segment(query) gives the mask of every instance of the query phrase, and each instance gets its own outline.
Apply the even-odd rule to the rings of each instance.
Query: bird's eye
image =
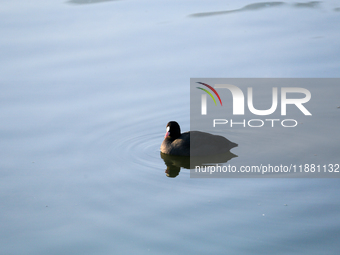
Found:
[[[170,129],[169,125],[166,129],[166,130],[168,133]]]

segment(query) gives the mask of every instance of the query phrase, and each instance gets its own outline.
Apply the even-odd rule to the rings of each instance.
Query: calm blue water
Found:
[[[176,178],[166,178],[164,161],[160,157],[159,150],[168,120],[178,120],[183,131],[189,129],[189,82],[191,77],[339,77],[340,5],[333,1],[298,4],[290,0],[280,4],[240,1],[228,4],[224,1],[84,1],[3,1],[0,8],[0,87],[0,254],[251,254],[337,254],[339,250],[340,216],[339,179],[192,179],[188,169],[182,169]],[[320,104],[327,105],[328,113],[314,115],[320,120],[318,129],[301,138],[306,145],[298,147],[299,155],[304,155],[304,148],[315,146],[313,138],[326,129],[326,123],[337,124],[340,102],[330,91],[331,100],[321,98]],[[339,148],[335,142],[340,138],[332,127],[327,141],[319,141],[321,154],[339,164]],[[248,133],[232,134],[233,141],[246,145],[257,139]],[[234,153],[250,150],[240,146]],[[267,141],[276,138],[270,132]],[[306,159],[313,152],[307,150]]]

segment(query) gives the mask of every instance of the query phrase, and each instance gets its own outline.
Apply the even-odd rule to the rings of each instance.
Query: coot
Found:
[[[162,153],[171,155],[184,156],[205,156],[225,153],[229,151],[238,145],[221,136],[198,131],[194,131],[186,132],[181,134],[180,125],[175,121],[170,121],[166,127],[166,132],[164,140],[161,145],[160,149]],[[192,146],[190,151],[190,145]]]

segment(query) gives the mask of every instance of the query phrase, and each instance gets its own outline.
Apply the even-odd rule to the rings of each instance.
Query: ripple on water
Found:
[[[117,146],[115,148],[117,154],[122,156],[122,160],[126,162],[133,163],[134,165],[141,166],[149,168],[159,169],[162,164],[160,156],[160,144],[162,141],[162,136],[157,133],[150,132],[141,134],[133,133],[136,135],[131,135],[127,137],[123,137],[117,142]]]

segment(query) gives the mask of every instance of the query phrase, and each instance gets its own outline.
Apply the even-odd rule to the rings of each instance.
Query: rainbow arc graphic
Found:
[[[222,102],[220,97],[216,90],[211,86],[207,84],[200,82],[196,82],[198,83],[205,86],[211,90],[217,97],[218,98],[221,105],[222,107]],[[202,90],[206,92],[213,100],[215,104],[216,106],[217,104],[217,103],[212,93],[206,89],[199,87],[197,87],[197,88]]]

